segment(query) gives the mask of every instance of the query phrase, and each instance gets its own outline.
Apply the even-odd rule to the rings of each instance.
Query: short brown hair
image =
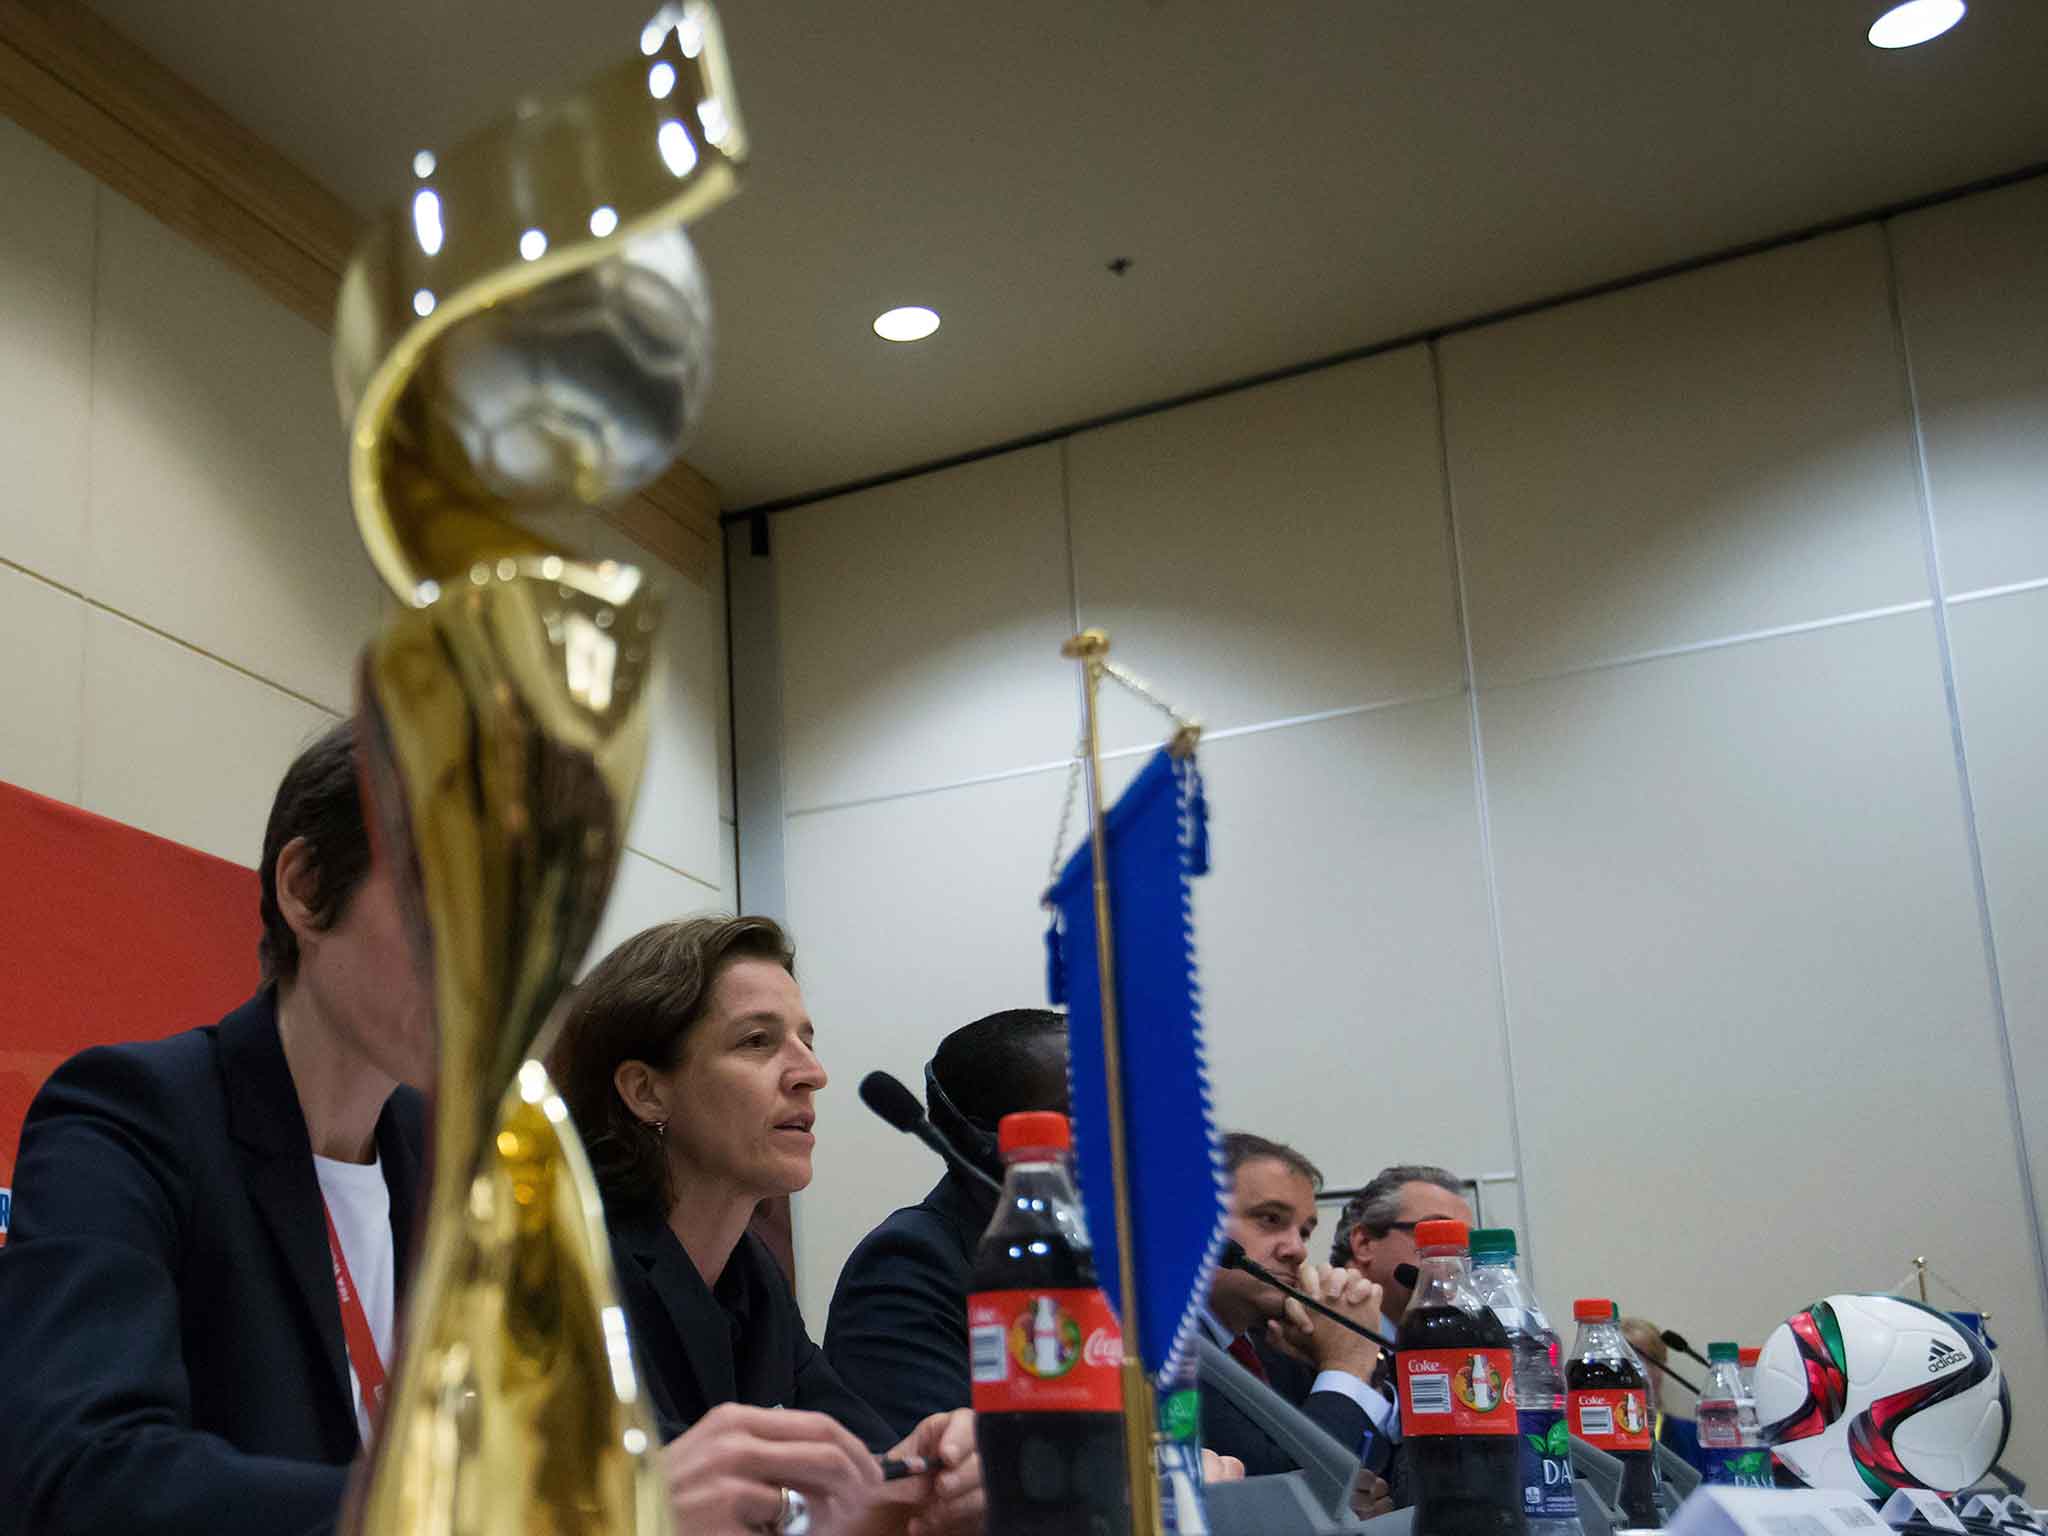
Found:
[[[1320,1169],[1300,1151],[1283,1143],[1245,1132],[1228,1132],[1223,1138],[1224,1172],[1233,1177],[1246,1162],[1265,1159],[1278,1161],[1294,1173],[1306,1179],[1314,1190],[1320,1191],[1325,1180]]]
[[[717,978],[732,961],[749,958],[769,960],[794,975],[795,947],[773,918],[711,916],[659,924],[623,941],[594,968],[573,994],[558,1038],[548,1056],[548,1068],[575,1121],[607,1207],[621,1215],[660,1220],[674,1200],[661,1137],[626,1106],[613,1081],[619,1065],[637,1059],[660,1071],[674,1070],[682,1058],[688,1036],[705,1015]]]
[[[282,914],[276,887],[277,862],[284,847],[296,838],[305,839],[312,880],[311,917],[323,931],[338,922],[369,873],[372,849],[359,787],[356,721],[347,717],[324,730],[290,765],[276,792],[265,829],[259,872],[259,962],[263,984],[295,980],[300,958],[299,939]]]

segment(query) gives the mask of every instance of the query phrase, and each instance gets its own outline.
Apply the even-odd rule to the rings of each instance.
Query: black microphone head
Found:
[[[1219,1255],[1219,1266],[1225,1268],[1238,1269],[1243,1268],[1247,1260],[1247,1255],[1241,1244],[1234,1239],[1226,1239]]]
[[[859,1084],[858,1095],[867,1107],[895,1129],[914,1134],[927,1118],[924,1108],[913,1092],[898,1079],[885,1071],[877,1070],[867,1074]]]
[[[1665,1329],[1660,1334],[1661,1341],[1670,1349],[1689,1356],[1696,1353],[1684,1337],[1675,1330]]]
[[[1397,1283],[1412,1290],[1419,1280],[1419,1267],[1410,1263],[1403,1263],[1394,1269],[1394,1278]]]

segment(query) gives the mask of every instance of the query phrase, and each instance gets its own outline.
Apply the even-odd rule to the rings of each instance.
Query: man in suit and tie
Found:
[[[1314,1315],[1255,1278],[1235,1269],[1222,1269],[1213,1284],[1204,1327],[1245,1369],[1266,1382],[1346,1448],[1363,1455],[1374,1443],[1370,1384],[1384,1352],[1373,1342]],[[1232,1187],[1227,1231],[1254,1261],[1373,1332],[1379,1328],[1380,1289],[1376,1283],[1338,1268],[1326,1269],[1308,1262],[1308,1243],[1317,1224],[1316,1195],[1323,1177],[1314,1164],[1292,1146],[1237,1131],[1224,1136],[1224,1165]],[[1218,1393],[1202,1394],[1204,1446],[1241,1460],[1252,1476],[1295,1470],[1293,1459]],[[1367,1484],[1366,1505],[1378,1504],[1386,1492],[1375,1476]]]
[[[372,856],[359,791],[353,726],[346,721],[325,732],[288,770],[270,811],[260,873],[262,987],[220,1022],[153,1042],[93,1048],[60,1065],[36,1097],[20,1136],[10,1240],[0,1252],[0,1533],[263,1536],[331,1530],[341,1506],[349,1465],[374,1431],[419,1187],[425,1085],[434,1065],[430,988],[402,924],[392,871]]]

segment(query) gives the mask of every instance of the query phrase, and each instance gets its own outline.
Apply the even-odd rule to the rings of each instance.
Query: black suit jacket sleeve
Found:
[[[733,1401],[764,1407],[793,1407],[827,1413],[875,1451],[887,1451],[901,1438],[842,1380],[807,1333],[798,1306],[780,1267],[757,1237],[746,1234],[729,1258],[726,1284],[746,1297],[745,1337],[736,1356],[731,1317],[699,1275],[679,1241],[662,1222],[615,1218],[611,1231],[620,1296],[659,1431],[665,1440],[683,1433],[717,1405]]]
[[[802,1330],[799,1319],[794,1406],[824,1413],[835,1419],[877,1454],[886,1453],[904,1438],[859,1394],[853,1390],[834,1368],[823,1350]]]
[[[0,1531],[52,1536],[122,1531],[162,1536],[215,1536],[227,1532],[302,1533],[332,1529],[348,1469],[239,1451],[222,1438],[193,1429],[179,1284],[205,1281],[188,1275],[181,1240],[192,1205],[218,1192],[191,1186],[180,1147],[190,1106],[169,1101],[164,1080],[129,1052],[99,1049],[61,1066],[38,1095],[24,1124],[15,1178],[13,1230],[0,1262]]]
[[[1361,1454],[1371,1422],[1365,1409],[1345,1394],[1327,1390],[1310,1393],[1300,1404],[1301,1411],[1354,1456]]]
[[[957,1237],[939,1213],[920,1207],[897,1212],[864,1239],[844,1266],[830,1307],[824,1349],[832,1364],[900,1437],[931,1414],[969,1406],[971,1400],[965,1308],[971,1270]]]

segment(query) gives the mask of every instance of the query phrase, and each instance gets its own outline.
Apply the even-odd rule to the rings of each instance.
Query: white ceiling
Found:
[[[722,485],[728,508],[812,491],[1481,314],[2048,160],[2048,3],[1976,0],[1960,29],[1924,48],[1884,54],[1862,40],[1879,0],[1047,0],[1026,4],[970,0],[724,0],[723,13],[756,159],[744,193],[697,228],[719,311],[718,378],[692,460]],[[571,83],[634,46],[649,0],[94,0],[99,11],[361,210],[401,194],[415,148],[448,143],[530,91]],[[872,316],[906,301],[932,304],[945,318],[935,339],[902,347],[872,337]]]

